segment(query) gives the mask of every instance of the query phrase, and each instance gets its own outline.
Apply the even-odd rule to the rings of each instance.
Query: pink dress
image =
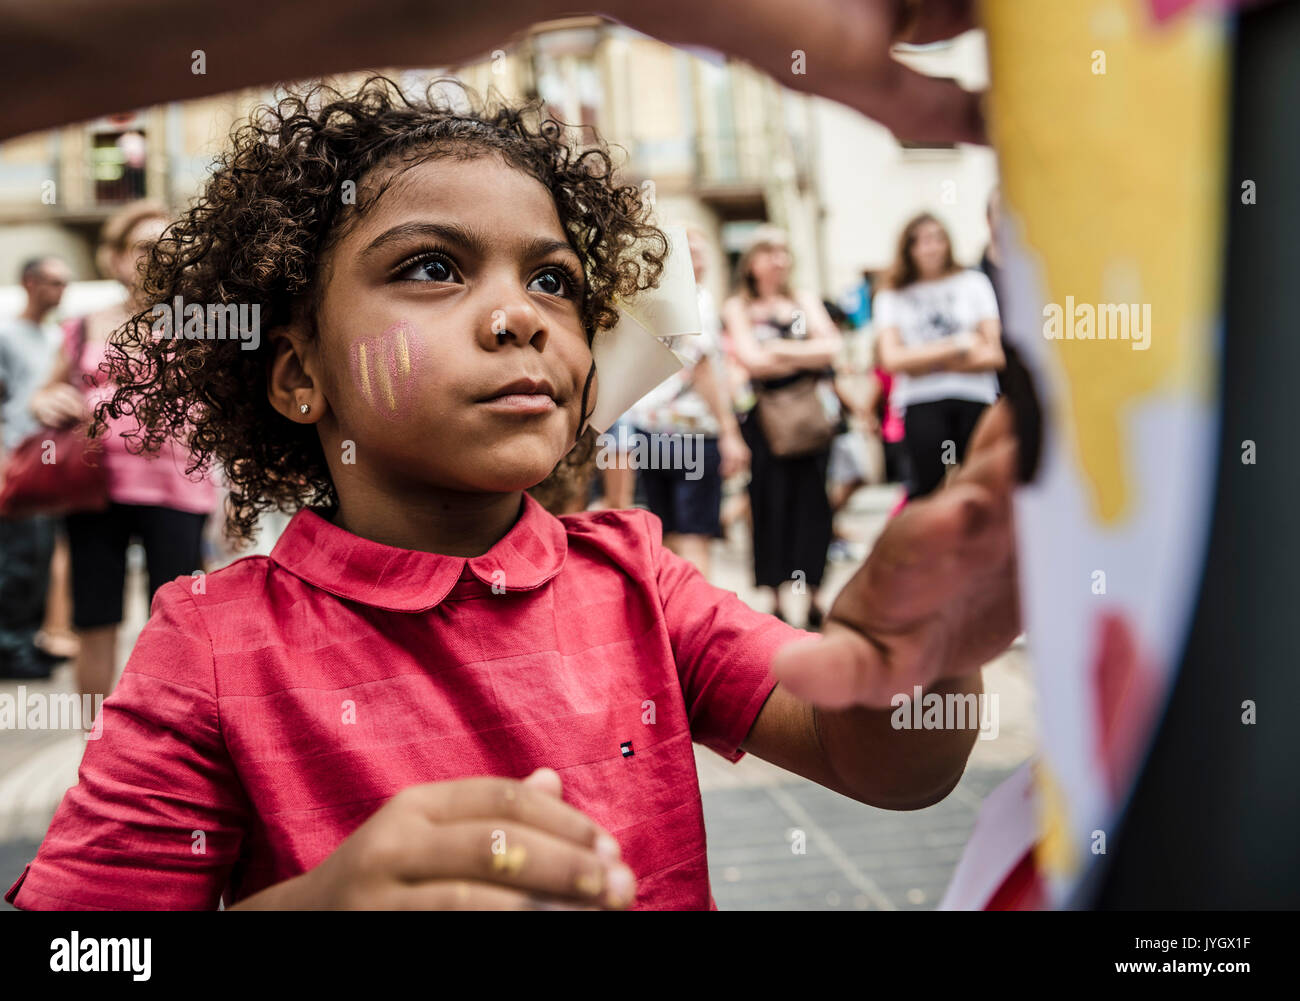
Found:
[[[136,430],[137,420],[130,415],[108,420],[109,433],[103,443],[104,450],[102,458],[108,473],[110,501],[121,504],[158,506],[198,514],[209,514],[216,504],[216,490],[209,476],[196,474],[193,479],[184,475],[188,460],[187,450],[173,439],[165,442],[156,457],[130,453],[122,433]],[[87,341],[80,362],[80,372],[92,375],[97,385],[88,389],[79,375],[74,378],[77,386],[85,392],[90,407],[111,396],[113,387],[98,370],[105,354],[106,344]],[[64,352],[67,357],[75,358],[80,326],[84,321],[79,318],[64,322]]]

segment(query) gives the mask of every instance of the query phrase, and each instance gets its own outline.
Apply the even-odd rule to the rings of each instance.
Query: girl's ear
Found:
[[[296,321],[274,329],[268,334],[271,345],[267,385],[268,399],[275,410],[292,421],[304,424],[313,424],[324,415],[327,405],[319,378],[317,340],[308,338],[301,322]]]

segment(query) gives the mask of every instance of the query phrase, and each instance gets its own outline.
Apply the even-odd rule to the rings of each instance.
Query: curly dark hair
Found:
[[[619,301],[658,284],[668,250],[666,236],[651,220],[638,186],[618,182],[609,148],[597,137],[585,148],[570,143],[567,126],[543,114],[540,104],[489,106],[456,81],[434,80],[420,97],[410,97],[390,78],[372,75],[352,94],[321,82],[256,108],[233,131],[200,197],[164,232],[143,267],[140,301],[148,304],[113,336],[103,369],[116,391],[96,409],[93,436],[104,434],[106,417],[134,416],[139,425],[125,435],[132,452],[155,453],[167,438],[180,438],[191,450],[190,474],[219,461],[229,484],[226,532],[235,541],[251,541],[261,511],[335,506],[338,500],[315,428],[288,420],[271,407],[266,391],[271,339],[248,351],[238,339],[154,337],[149,317],[154,306],[180,296],[187,302],[207,304],[258,303],[264,330],[286,324],[300,308],[314,321],[322,292],[321,265],[326,252],[384,192],[398,171],[376,186],[361,183],[375,167],[412,165],[434,157],[470,158],[494,153],[550,190],[561,222],[584,266],[587,286],[579,310],[588,341],[615,324]],[[542,487],[589,463],[595,438],[588,426]],[[354,205],[343,196],[346,181],[353,182]],[[448,95],[449,82],[461,101]]]

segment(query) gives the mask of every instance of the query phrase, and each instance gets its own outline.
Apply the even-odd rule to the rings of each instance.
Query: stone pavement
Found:
[[[718,907],[724,910],[779,909],[822,910],[928,909],[938,905],[985,796],[1028,757],[1035,745],[1033,698],[1024,646],[1019,643],[984,670],[985,690],[998,696],[998,736],[992,740],[978,740],[961,783],[943,802],[916,812],[884,811],[860,804],[749,755],[734,766],[707,749],[695,748],[708,836],[711,879]],[[8,887],[32,856],[64,791],[74,782],[85,741],[78,732],[0,731],[0,893]],[[728,541],[714,543],[714,581],[764,609],[753,589],[747,544],[738,526]],[[893,487],[860,490],[840,524],[867,548],[883,526],[897,495]],[[121,655],[122,662],[147,614],[141,583],[128,601]],[[70,665],[63,665],[47,682],[24,682],[29,693],[74,691]],[[848,561],[831,563],[825,581],[826,605],[858,565]],[[792,596],[789,612],[802,622],[801,598]],[[18,682],[0,681],[0,693],[17,694]]]

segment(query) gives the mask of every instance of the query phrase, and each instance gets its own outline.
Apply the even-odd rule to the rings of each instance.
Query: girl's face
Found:
[[[924,277],[940,276],[946,266],[949,249],[949,242],[943,229],[938,223],[927,221],[919,226],[913,236],[911,252],[918,271]]]
[[[472,493],[521,491],[543,480],[573,444],[579,427],[582,391],[593,360],[580,318],[583,274],[546,186],[491,154],[473,158],[428,160],[399,174],[391,187],[330,251],[320,272],[326,284],[318,314],[318,337],[307,346],[307,363],[328,404],[317,425],[337,487],[359,474],[375,485],[429,486]],[[594,380],[588,407],[596,400]]]

